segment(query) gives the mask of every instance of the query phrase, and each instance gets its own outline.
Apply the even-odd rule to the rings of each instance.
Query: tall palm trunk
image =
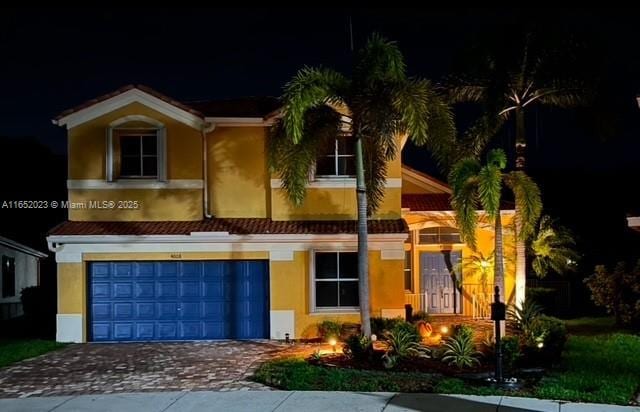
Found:
[[[494,285],[499,287],[501,301],[506,303],[506,295],[505,286],[503,244],[503,238],[501,216],[500,210],[498,212],[495,219],[495,243],[494,248],[495,252],[494,277]],[[500,321],[500,335],[505,337],[506,327],[505,321]]]
[[[505,285],[504,268],[503,239],[501,218],[501,214],[497,213],[495,220],[495,243],[494,248],[495,252],[494,286],[499,286],[502,300],[505,301]]]
[[[359,301],[361,317],[361,329],[364,336],[371,337],[370,309],[369,304],[370,300],[369,293],[368,260],[368,240],[367,217],[367,202],[365,178],[364,172],[362,139],[358,136],[355,143],[356,179],[358,231],[358,262],[359,294]]]
[[[516,229],[516,263],[515,300],[516,306],[523,306],[525,298],[526,276],[526,255],[525,242],[521,235],[522,225],[519,218],[519,212],[516,205],[516,219],[515,223]],[[515,161],[516,170],[524,171],[526,164],[526,150],[527,146],[526,141],[525,121],[524,110],[521,106],[515,110],[516,134],[515,138],[516,142],[516,163]]]

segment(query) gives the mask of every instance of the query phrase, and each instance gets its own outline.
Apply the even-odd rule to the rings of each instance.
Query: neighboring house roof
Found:
[[[412,211],[452,211],[450,200],[450,194],[402,194],[402,208],[411,210]],[[507,201],[501,201],[501,210],[514,210],[514,203]]]
[[[628,216],[627,219],[628,226],[632,229],[637,230],[635,231],[640,231],[640,216]]]
[[[420,171],[403,164],[401,173],[403,179],[408,181],[421,187],[426,191],[430,193],[440,193],[449,194],[452,192],[450,187],[448,184],[437,179]]]
[[[127,222],[89,222],[69,221],[61,223],[50,231],[48,235],[55,236],[88,235],[98,236],[103,235],[188,235],[194,232],[226,232],[233,234],[357,234],[357,221],[353,220],[333,221],[276,221],[266,218],[214,218],[200,221],[149,221]],[[368,226],[369,234],[382,234],[405,233],[409,230],[403,218],[393,220],[370,220]]]
[[[0,245],[13,249],[17,251],[25,253],[34,256],[38,258],[45,258],[49,255],[43,253],[24,245],[7,238],[0,236]]]

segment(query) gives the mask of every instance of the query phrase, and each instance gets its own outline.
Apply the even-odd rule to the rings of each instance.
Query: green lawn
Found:
[[[545,398],[627,405],[640,386],[640,337],[629,334],[616,333],[611,334],[588,336],[573,335],[569,337],[563,356],[561,369],[553,372],[548,376],[542,379],[536,391],[537,396]]]
[[[52,341],[40,340],[0,340],[0,367],[6,366],[24,359],[31,358],[63,347],[66,345]]]

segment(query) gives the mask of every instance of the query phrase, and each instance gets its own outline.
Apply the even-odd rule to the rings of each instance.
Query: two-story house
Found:
[[[72,342],[274,338],[313,338],[321,321],[359,322],[355,185],[352,149],[337,137],[335,148],[320,158],[303,206],[294,208],[285,197],[279,179],[268,171],[266,152],[268,130],[278,114],[279,102],[271,97],[199,102],[179,102],[144,86],[127,86],[62,113],[53,122],[68,129],[68,220],[51,230],[47,239],[58,265],[57,340]],[[389,163],[385,199],[369,223],[369,245],[371,310],[373,316],[395,317],[405,315],[405,304],[434,313],[484,316],[490,285],[481,286],[476,274],[457,263],[473,253],[461,243],[448,200],[450,190],[446,184],[402,165],[399,158]],[[479,228],[480,246],[487,255],[492,249],[493,232],[488,224]],[[507,266],[507,296],[513,300],[515,277],[513,269]],[[505,211],[505,219],[508,223],[513,211]]]

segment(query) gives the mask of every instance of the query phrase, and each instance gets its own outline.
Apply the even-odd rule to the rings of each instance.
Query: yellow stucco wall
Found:
[[[265,148],[266,144],[265,135],[267,129],[260,127],[219,127],[208,135],[208,160],[209,198],[212,215],[219,217],[249,217],[264,218],[269,216],[269,199],[270,183],[267,169]]]
[[[296,207],[287,199],[283,189],[272,189],[272,216],[274,220],[326,220],[357,219],[357,205],[355,188],[336,189],[332,188],[309,188],[302,206]],[[373,218],[386,219],[400,219],[401,199],[401,188],[387,188],[384,199]]]
[[[310,263],[310,252],[295,252],[293,261],[271,261],[271,304],[272,310],[293,310],[295,314],[295,338],[312,338],[317,336],[317,325],[326,319],[341,322],[360,323],[360,315],[356,313],[345,314],[320,312],[312,313],[310,305],[311,288]],[[389,309],[404,310],[404,295],[402,271],[403,260],[381,260],[379,251],[369,251],[371,310],[372,316],[381,316],[381,309]]]
[[[179,122],[139,103],[130,104],[70,129],[68,133],[68,178],[75,180],[105,180],[106,142],[106,132],[111,122],[132,115],[143,115],[163,123],[166,129],[167,159],[167,179],[172,180],[202,180],[202,139],[200,131]],[[202,204],[202,189],[79,189],[69,190],[69,202],[85,204],[87,208],[72,208],[68,210],[69,219],[77,221],[98,220],[112,221],[161,220],[199,220],[203,217]],[[139,207],[134,209],[128,208],[99,209],[88,207],[91,200],[96,201],[138,201]],[[137,121],[124,124],[118,127],[139,127],[144,125]],[[114,157],[117,167],[119,156],[118,145],[115,141],[114,146]]]
[[[69,220],[76,221],[132,221],[201,220],[203,215],[202,189],[163,189],[159,190],[141,189],[110,189],[106,190],[84,189],[74,189],[68,191],[70,205],[68,210]],[[115,206],[112,208],[108,206],[102,209],[91,207],[91,201],[96,201],[100,203],[104,201],[113,201]],[[137,206],[133,203],[128,202],[137,202]],[[118,203],[122,201],[126,203]]]
[[[143,115],[156,120],[164,124],[166,128],[167,146],[167,178],[172,179],[202,179],[202,140],[200,131],[190,127],[139,103],[130,104],[68,130],[68,173],[69,179],[105,179],[106,139],[106,131],[110,123],[125,116],[134,115]]]

